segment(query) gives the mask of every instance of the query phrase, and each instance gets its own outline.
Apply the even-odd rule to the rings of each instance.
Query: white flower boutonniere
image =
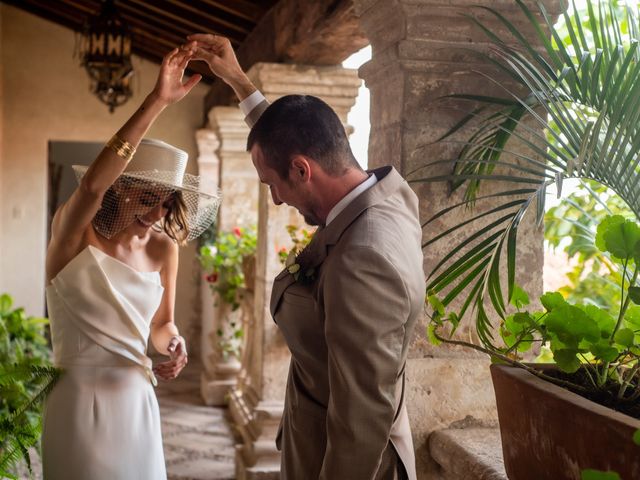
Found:
[[[285,264],[285,267],[298,283],[305,284],[311,283],[315,278],[315,268],[303,268],[304,262],[304,254],[306,249],[304,249],[297,256],[295,250],[292,250],[287,257]]]

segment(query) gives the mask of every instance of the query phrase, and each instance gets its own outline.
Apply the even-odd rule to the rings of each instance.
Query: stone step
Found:
[[[498,428],[476,428],[452,428],[433,432],[429,438],[429,449],[432,457],[440,466],[442,480],[508,480],[504,467],[500,433]]]

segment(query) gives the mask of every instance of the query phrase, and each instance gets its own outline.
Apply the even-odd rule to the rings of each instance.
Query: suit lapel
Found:
[[[297,260],[305,270],[311,268],[317,269],[327,257],[329,248],[337,243],[344,232],[366,209],[386,199],[398,189],[405,180],[391,167],[383,167],[370,172],[376,174],[378,181],[375,185],[357,197],[326,227],[321,227],[317,230],[308,246],[302,251]],[[296,281],[286,268],[274,279],[270,302],[270,311],[275,321],[275,314],[285,291]]]
[[[273,285],[271,294],[270,305],[270,312],[275,321],[275,313],[282,297],[286,289],[295,282],[293,275],[288,272],[286,268],[275,278]]]
[[[323,240],[325,236],[323,227],[319,227],[311,241],[303,251],[296,257],[296,262],[301,264],[301,267],[305,270],[312,268],[316,268],[323,262],[326,257],[326,246]],[[294,276],[288,272],[286,267],[275,279],[273,285],[270,302],[270,311],[275,321],[275,314],[281,299],[285,292],[295,281]]]
[[[341,236],[356,219],[367,209],[379,203],[384,201],[391,195],[396,192],[405,181],[393,167],[388,166],[373,170],[367,172],[377,175],[378,180],[377,183],[354,199],[325,229],[325,247],[327,248],[338,243]]]

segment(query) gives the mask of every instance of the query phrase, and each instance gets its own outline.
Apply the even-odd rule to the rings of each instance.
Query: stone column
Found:
[[[246,149],[246,141],[249,130],[244,121],[243,115],[237,107],[218,106],[211,109],[208,116],[209,122],[208,134],[211,138],[211,146],[215,145],[211,156],[216,158],[218,185],[222,192],[223,200],[218,214],[217,225],[219,231],[231,231],[235,226],[246,227],[257,224],[258,196],[258,178]],[[221,406],[227,404],[227,395],[237,381],[237,375],[240,369],[240,361],[236,358],[224,358],[219,347],[219,330],[226,330],[231,321],[240,322],[242,311],[231,311],[231,307],[215,298],[206,282],[202,282],[203,315],[202,356],[204,368],[201,379],[201,394],[206,404]]]
[[[237,107],[225,106],[218,106],[211,109],[208,116],[210,127],[220,141],[220,146],[216,153],[220,159],[220,179],[219,183],[223,198],[218,218],[218,230],[223,231],[229,231],[237,226],[244,227],[258,224],[258,191],[259,179],[251,161],[250,155],[246,150],[246,145],[249,129],[245,123],[243,114]]]
[[[238,386],[231,392],[230,409],[234,426],[243,441],[237,446],[236,459],[236,476],[237,480],[279,478],[280,455],[275,446],[275,437],[282,414],[284,395],[290,355],[285,343],[272,319],[269,309],[272,281],[282,268],[277,256],[277,248],[291,246],[289,237],[285,227],[290,224],[303,226],[303,220],[296,210],[290,207],[274,205],[267,187],[260,185],[259,201],[258,244],[255,297],[253,317],[249,322],[248,335]],[[317,95],[334,108],[349,131],[346,121],[348,112],[355,102],[360,82],[355,71],[337,67],[323,67],[260,63],[253,66],[247,74],[270,102],[281,96],[294,93]]]
[[[198,172],[203,182],[207,182],[205,187],[213,191],[219,187],[219,159],[216,153],[220,145],[218,138],[212,130],[207,128],[196,130],[196,140],[198,151],[198,156],[197,160],[198,168]],[[201,360],[205,366],[212,352],[209,337],[213,329],[213,302],[212,293],[207,282],[200,279],[200,312],[201,322],[200,343],[199,348]]]
[[[473,13],[472,6],[485,4],[516,22],[525,35],[532,30],[513,0],[353,0],[361,27],[368,37],[373,49],[373,58],[358,71],[371,93],[371,131],[369,149],[369,167],[392,164],[404,175],[431,161],[454,159],[460,144],[433,143],[453,126],[470,109],[468,104],[437,101],[442,96],[457,93],[505,95],[477,71],[489,72],[490,66],[468,50],[486,48],[487,38],[464,14]],[[466,350],[444,346],[434,347],[428,343],[425,332],[426,320],[417,326],[410,350],[407,368],[408,406],[416,452],[419,479],[439,479],[436,465],[429,455],[427,439],[431,432],[454,425],[491,425],[496,423],[495,401],[488,368],[489,359]],[[524,255],[519,258],[518,282],[534,297],[542,292],[543,232],[530,224],[521,229],[519,241]],[[412,184],[420,199],[421,220],[425,221],[441,209],[458,201],[460,197],[449,197],[446,184]],[[451,238],[425,249],[425,273],[429,273],[450,248]],[[500,35],[506,33],[504,28],[486,12],[475,10]],[[450,218],[430,228],[443,231],[462,219]],[[425,176],[451,171],[444,165],[441,170],[424,171]],[[543,2],[551,9],[557,11],[557,0]],[[468,130],[458,135],[457,140],[468,138]],[[432,232],[425,232],[425,238],[434,237]]]

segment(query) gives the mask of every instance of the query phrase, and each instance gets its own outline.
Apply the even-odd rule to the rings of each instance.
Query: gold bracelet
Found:
[[[128,163],[130,162],[137,149],[129,142],[121,139],[115,134],[107,143],[105,147],[111,149],[117,155]]]

